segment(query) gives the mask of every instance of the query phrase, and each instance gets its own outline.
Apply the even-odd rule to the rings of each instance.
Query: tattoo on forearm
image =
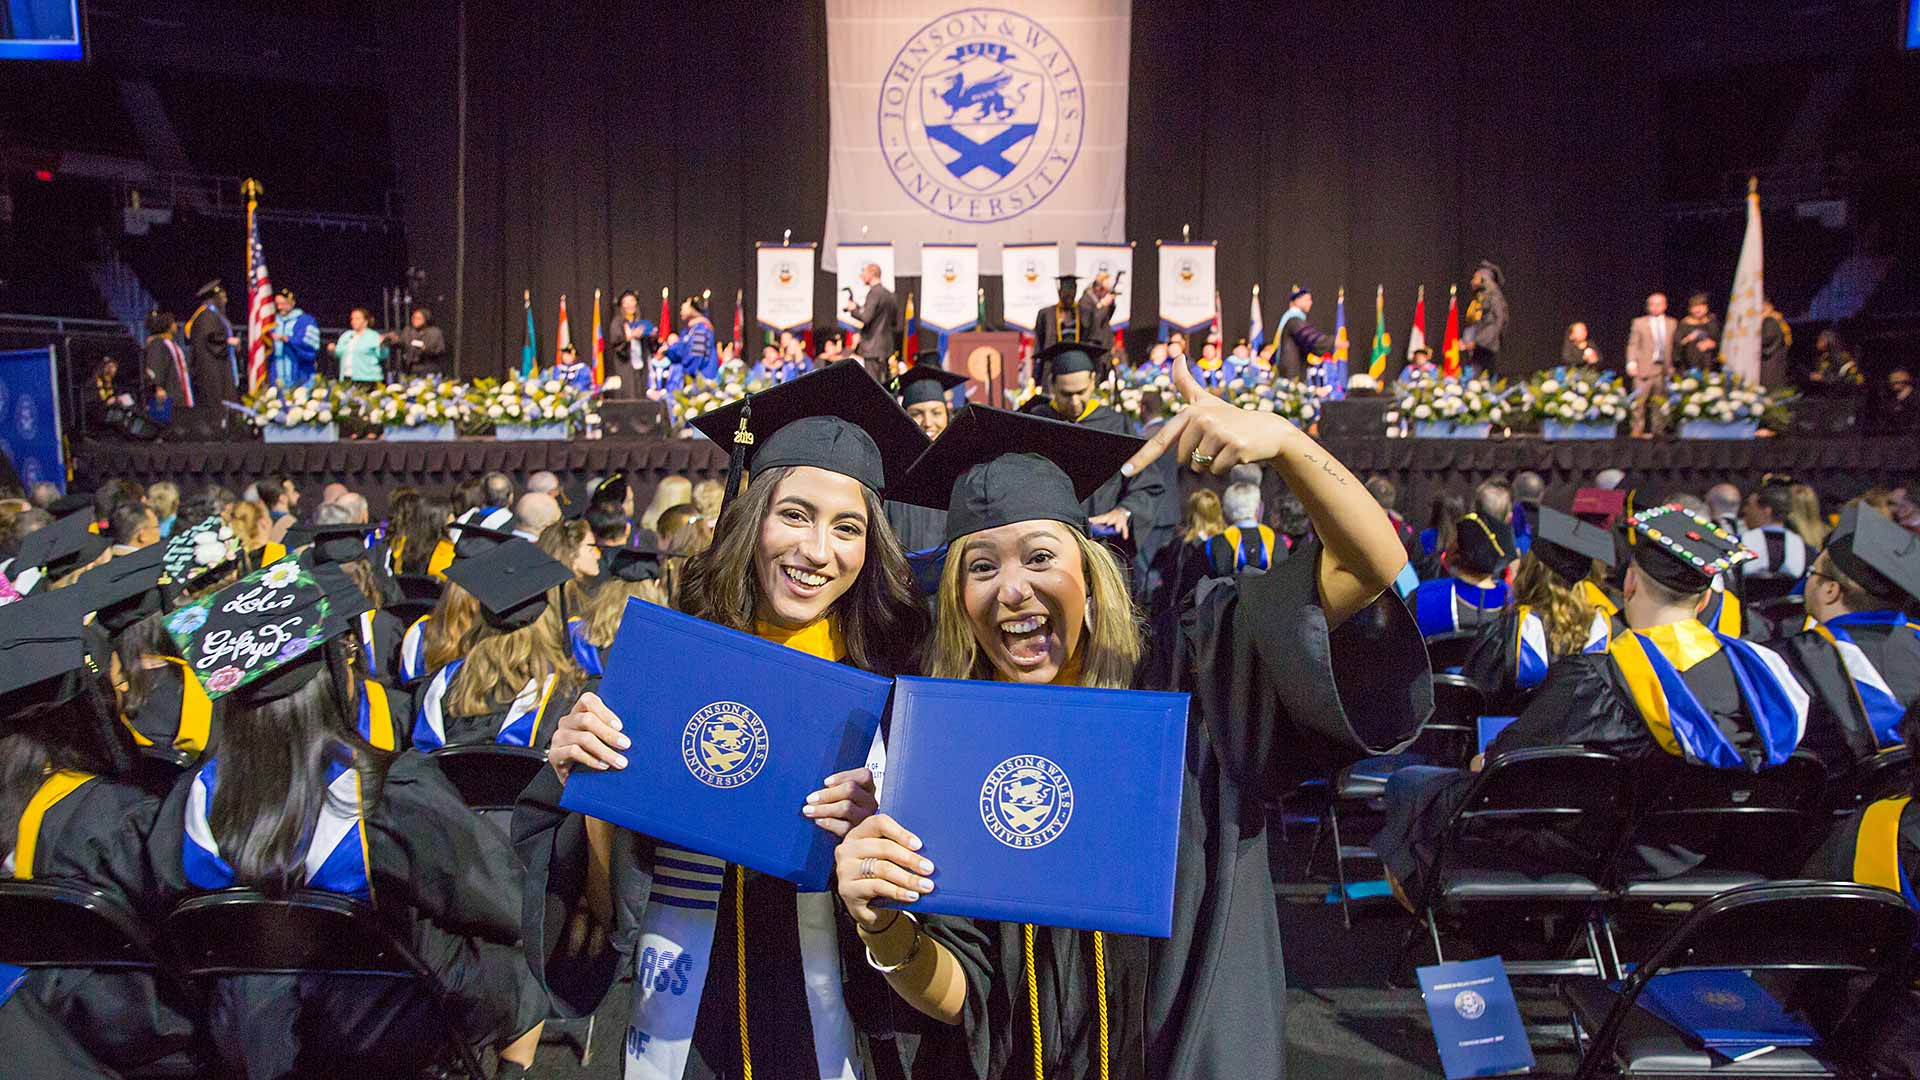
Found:
[[[1343,486],[1347,483],[1346,477],[1336,467],[1330,456],[1320,457],[1311,452],[1303,452],[1302,456],[1309,463],[1319,465],[1321,470]]]

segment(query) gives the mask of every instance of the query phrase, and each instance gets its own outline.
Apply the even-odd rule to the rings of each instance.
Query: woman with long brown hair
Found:
[[[1480,626],[1478,636],[1460,671],[1487,694],[1488,713],[1516,716],[1546,676],[1548,666],[1561,657],[1606,650],[1611,634],[1610,613],[1597,608],[1587,584],[1597,564],[1612,567],[1615,558],[1612,537],[1605,530],[1542,506],[1534,541],[1515,568],[1511,602],[1498,619]]]
[[[410,684],[426,678],[464,656],[487,631],[477,600],[455,581],[447,580],[433,610],[410,625],[402,637],[396,669],[397,680]],[[430,557],[436,561],[444,558],[442,573],[459,560],[484,554],[511,537],[511,512],[485,508],[467,511],[445,528],[445,536],[434,541],[434,550],[445,552]]]
[[[843,958],[858,955],[852,926],[826,893],[798,893],[792,884],[589,819],[583,823],[557,806],[570,770],[624,768],[622,720],[591,692],[561,721],[548,753],[553,767],[523,794],[513,829],[528,873],[530,913],[562,906],[575,913],[566,936],[528,925],[530,959],[566,1009],[592,1010],[615,972],[606,964],[592,981],[560,978],[578,960],[602,960],[608,934],[639,975],[625,1075],[688,1078],[755,1076],[767,1080],[905,1077],[920,1049],[917,1038],[896,1028],[891,996],[876,974]],[[681,611],[770,641],[879,674],[909,671],[926,625],[904,554],[885,517],[879,491],[896,482],[927,440],[893,400],[857,365],[841,364],[793,380],[698,421],[704,432],[739,450],[752,482],[721,511],[713,545],[687,559],[675,604]],[[871,769],[858,768],[831,775],[797,812],[838,837],[875,809],[877,781]]]

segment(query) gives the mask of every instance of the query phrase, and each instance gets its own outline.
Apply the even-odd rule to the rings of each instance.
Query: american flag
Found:
[[[250,392],[258,389],[267,381],[269,360],[272,353],[270,334],[276,314],[270,282],[253,210],[253,202],[250,198],[248,216],[249,248],[249,294],[248,317],[249,339],[247,383]]]

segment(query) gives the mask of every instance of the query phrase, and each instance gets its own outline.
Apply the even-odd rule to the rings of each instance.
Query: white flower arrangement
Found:
[[[1522,407],[1527,415],[1536,420],[1572,424],[1617,424],[1628,418],[1630,395],[1623,387],[1617,374],[1557,367],[1537,374],[1522,389]]]
[[[1422,379],[1409,383],[1395,383],[1395,402],[1385,417],[1390,429],[1398,429],[1404,419],[1416,423],[1446,423],[1460,428],[1482,424],[1504,425],[1512,420],[1516,405],[1509,400],[1520,388],[1509,389],[1503,380],[1472,374],[1465,378]]]
[[[572,383],[555,379],[522,381],[510,375],[505,380],[481,379],[468,385],[462,398],[461,426],[466,433],[485,433],[502,426],[540,427],[550,425],[565,425],[570,434],[576,434],[587,422],[588,415],[596,412],[603,390],[581,390]]]
[[[310,383],[287,390],[272,384],[266,385],[243,401],[250,414],[250,420],[255,428],[278,427],[290,428],[321,427],[361,415],[362,408],[353,383],[317,377]]]
[[[1747,383],[1735,374],[1721,370],[1708,371],[1690,370],[1672,382],[1666,405],[1669,418],[1675,421],[1700,420],[1722,424],[1751,423],[1783,428],[1787,422],[1794,395],[1770,391],[1764,387]]]
[[[405,384],[395,383],[368,386],[362,391],[363,419],[373,426],[411,428],[464,422],[472,413],[472,404],[467,397],[465,385],[435,378],[416,378]]]

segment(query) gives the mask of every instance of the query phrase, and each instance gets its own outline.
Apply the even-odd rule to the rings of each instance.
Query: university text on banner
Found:
[[[895,291],[895,259],[892,243],[842,243],[836,251],[836,293],[835,306],[841,327],[851,330],[858,329],[844,308],[849,298],[856,304],[864,303],[869,287],[860,280],[861,269],[870,264],[878,265],[880,274],[880,283],[890,291]]]
[[[763,243],[756,246],[757,288],[755,307],[756,322],[763,328],[777,331],[812,326],[814,311],[814,244],[781,244]]]
[[[1191,333],[1209,327],[1214,319],[1216,279],[1215,274],[1216,243],[1162,242],[1159,246],[1159,267],[1160,319],[1168,329]]]
[[[1115,330],[1126,329],[1130,323],[1132,291],[1128,283],[1132,276],[1134,246],[1132,242],[1113,244],[1082,241],[1076,245],[1074,266],[1080,292],[1084,292],[1100,273],[1109,274],[1109,286],[1117,290],[1110,325]]]
[[[66,469],[62,450],[63,442],[56,392],[56,359],[53,347],[0,351],[0,445],[18,474],[22,487],[29,491],[36,484],[47,480],[66,491]]]
[[[921,324],[942,333],[974,327],[979,321],[979,248],[972,244],[924,244],[921,250],[921,282],[918,313]]]
[[[1123,238],[1131,0],[1002,0],[979,7],[960,0],[827,0],[829,112],[832,136],[825,243],[830,252],[868,227],[901,243],[904,276],[924,276],[917,261],[923,243],[977,243],[992,268],[1001,245],[1045,236],[1090,236],[1114,243]]]
[[[1055,303],[1057,294],[1056,280],[1061,266],[1059,243],[1022,243],[1003,245],[1002,250],[1003,303],[1002,322],[1006,327],[1032,332],[1036,312]]]

